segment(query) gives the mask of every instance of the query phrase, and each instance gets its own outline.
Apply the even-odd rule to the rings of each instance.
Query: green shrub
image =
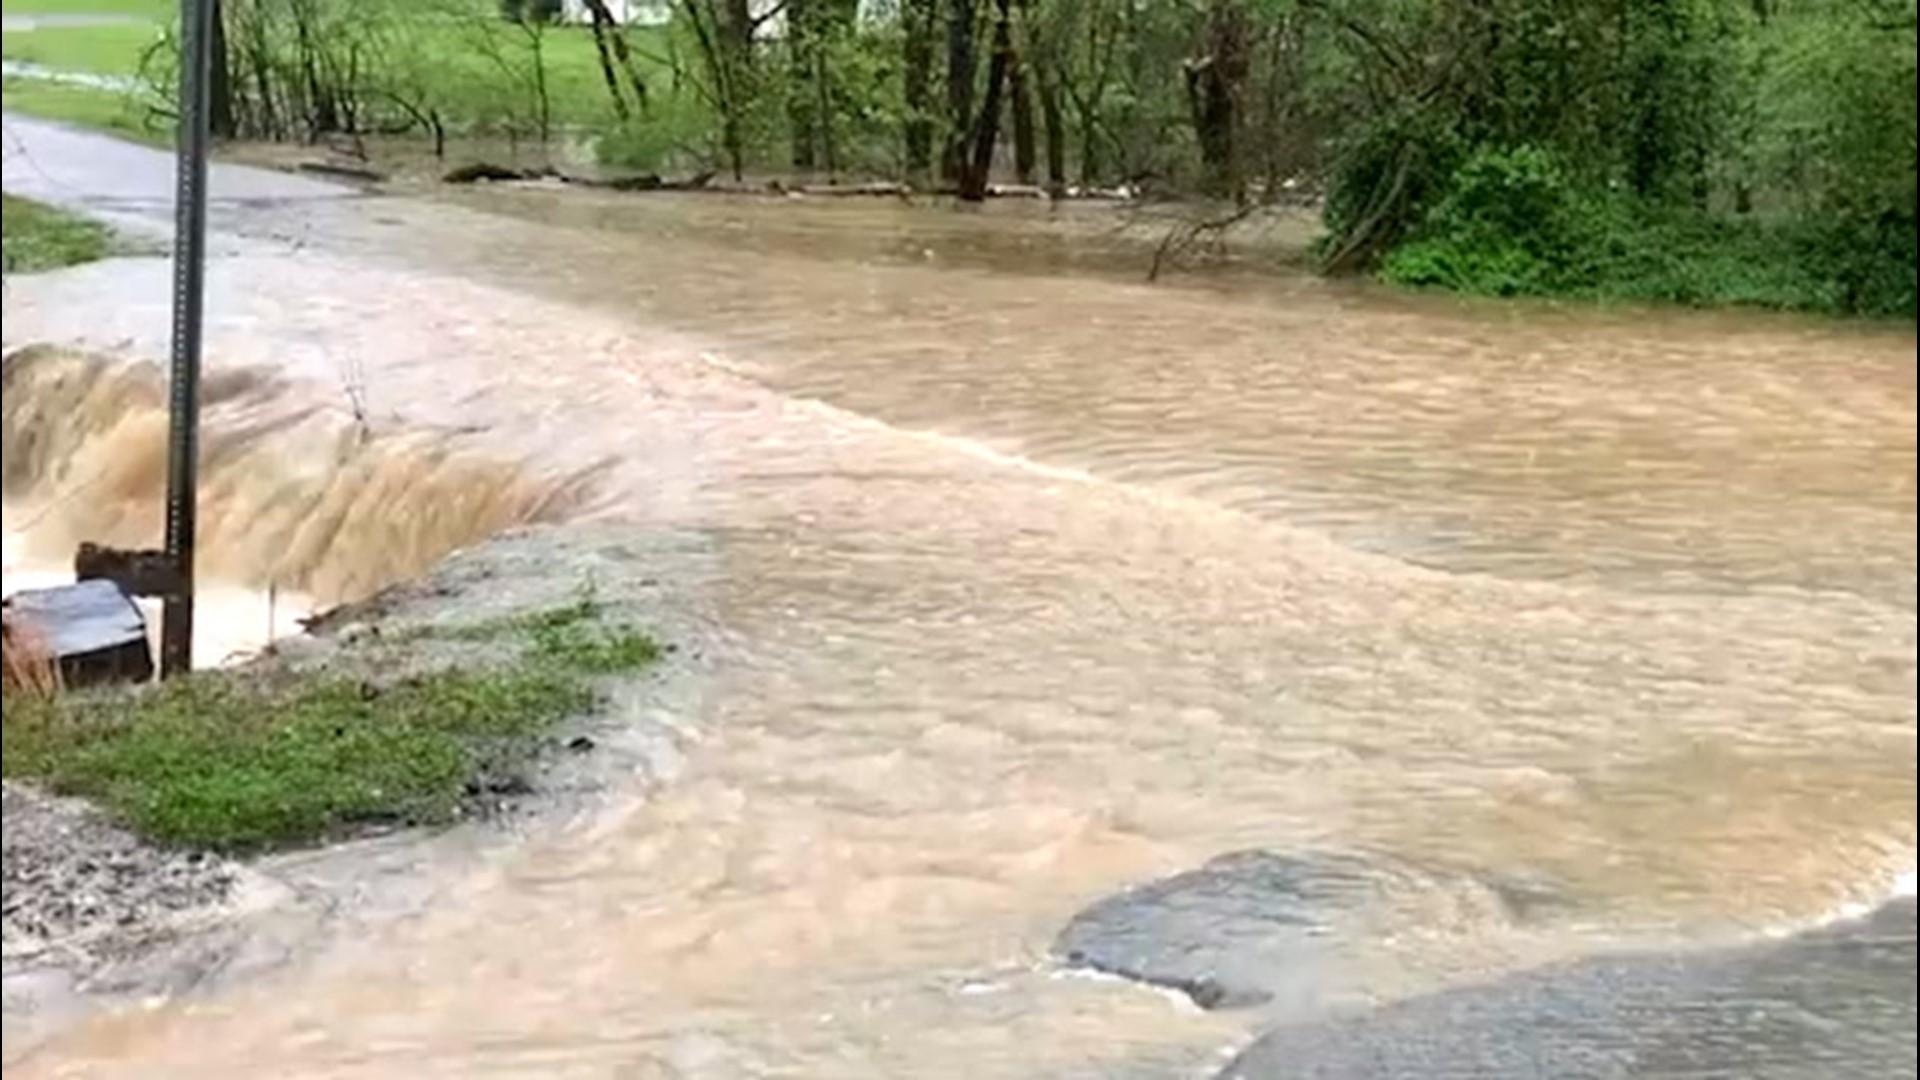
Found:
[[[1596,190],[1577,184],[1563,163],[1538,148],[1481,151],[1468,159],[1408,240],[1388,252],[1381,265],[1382,276],[1395,283],[1488,295],[1651,301],[1703,306],[1727,304],[1829,312],[1912,313],[1914,284],[1912,219],[1894,216],[1863,231],[1840,231],[1838,219],[1808,216],[1768,220],[1755,215],[1717,216],[1675,203],[1642,200],[1621,191]]]
[[[613,167],[662,174],[710,168],[723,158],[720,149],[711,138],[713,123],[709,110],[689,94],[668,96],[652,105],[643,116],[637,116],[603,130],[595,145],[595,155],[602,164]]]
[[[1576,286],[1575,278],[1587,258],[1583,249],[1608,227],[1596,219],[1598,205],[1580,202],[1561,163],[1547,152],[1530,146],[1507,150],[1483,150],[1470,157],[1453,175],[1449,185],[1407,242],[1389,252],[1381,269],[1386,278],[1400,283],[1498,295],[1541,295],[1565,291]]]

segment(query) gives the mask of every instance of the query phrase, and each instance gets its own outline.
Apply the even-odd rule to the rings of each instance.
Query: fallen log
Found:
[[[716,175],[713,171],[705,171],[681,180],[666,179],[652,173],[602,179],[589,177],[569,176],[561,177],[570,185],[632,193],[695,191],[707,190]]]
[[[119,549],[83,541],[76,550],[73,565],[75,582],[102,580],[112,582],[128,595],[142,597],[164,597],[176,595],[184,591],[184,581],[164,551]]]
[[[1045,199],[1050,197],[1049,192],[1041,187],[1029,184],[991,184],[985,189],[988,198],[1012,198]]]
[[[466,185],[487,182],[503,182],[537,180],[549,174],[539,170],[518,169],[483,162],[459,166],[447,171],[441,178],[445,184]]]
[[[298,172],[361,183],[381,183],[387,181],[387,176],[383,173],[365,166],[324,161],[309,161],[298,162],[295,167]]]
[[[810,184],[784,189],[806,196],[829,197],[909,197],[914,193],[912,188],[903,183],[883,181],[849,184]]]

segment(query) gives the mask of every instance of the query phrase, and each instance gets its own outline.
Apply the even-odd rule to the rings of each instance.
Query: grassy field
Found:
[[[87,797],[150,840],[170,845],[242,852],[318,841],[378,825],[433,825],[455,820],[479,796],[527,787],[526,771],[553,725],[592,710],[598,703],[597,677],[636,672],[656,662],[661,650],[650,637],[628,627],[605,623],[596,604],[585,601],[517,618],[397,636],[387,647],[401,648],[429,637],[474,648],[472,663],[387,681],[271,670],[205,673],[138,690],[47,697],[14,695],[5,708],[4,776],[40,782],[55,792]]]
[[[105,227],[45,205],[8,195],[0,197],[4,220],[3,261],[5,273],[45,271],[92,261],[103,257],[109,250],[112,236]]]
[[[53,14],[126,15],[159,18],[173,17],[178,11],[178,0],[4,0],[0,8],[7,15]]]
[[[408,96],[433,108],[454,132],[482,134],[512,125],[525,137],[536,125],[535,50],[543,63],[550,120],[555,128],[605,127],[613,118],[591,31],[579,26],[552,26],[534,35],[486,15],[417,14],[402,7],[371,41],[371,85],[403,87]],[[56,71],[129,78],[141,76],[143,60],[168,31],[165,23],[43,27],[0,34],[0,49],[6,59]],[[29,89],[21,77],[7,83],[7,108],[144,137],[148,110],[105,100],[119,95],[90,96],[75,88]],[[643,74],[652,82],[664,81],[664,73],[646,58],[664,52],[658,30],[633,30],[630,38],[641,56]],[[64,1],[38,0],[20,10],[61,10]],[[150,74],[168,78],[171,58],[158,56]],[[367,100],[381,102],[384,93],[372,88]],[[87,10],[84,2],[64,10]],[[120,0],[122,11],[133,8],[127,0]]]
[[[0,34],[0,53],[7,60],[33,64],[57,70],[107,75],[132,76],[138,73],[143,55],[162,38],[163,30],[156,25],[123,24],[79,27],[48,27],[31,30],[13,30]]]
[[[4,106],[9,111],[103,131],[131,140],[157,145],[171,145],[173,138],[171,119],[156,114],[133,94],[45,80],[9,77],[4,80]]]

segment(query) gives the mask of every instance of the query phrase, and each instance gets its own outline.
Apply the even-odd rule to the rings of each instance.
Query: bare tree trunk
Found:
[[[967,172],[967,135],[973,123],[973,101],[976,60],[974,50],[976,11],[974,0],[948,0],[947,45],[947,112],[950,131],[943,163],[943,173],[949,181],[962,182]]]
[[[1036,147],[1033,108],[1033,97],[1029,86],[1027,57],[1017,50],[1010,58],[1008,72],[1017,181],[1024,185],[1032,183],[1036,165]]]
[[[743,69],[752,65],[754,21],[749,0],[723,0],[720,22],[720,39],[733,61]]]
[[[543,149],[550,145],[553,126],[553,110],[544,45],[545,23],[530,22],[525,24],[528,31],[533,63],[533,85],[536,113],[536,121],[541,145]]]
[[[820,108],[817,82],[820,21],[816,0],[788,0],[786,8],[786,40],[789,62],[788,112],[791,140],[791,165],[798,172],[812,172],[816,166],[816,122],[826,118],[815,114]]]
[[[937,19],[937,0],[904,0],[902,14],[905,38],[903,49],[903,94],[907,113],[904,128],[906,170],[910,178],[923,178],[930,172],[932,163],[933,125],[933,108],[931,90],[935,24]]]
[[[606,27],[600,19],[601,7],[596,0],[590,0],[591,28],[598,61],[602,76],[617,118],[624,123],[630,118],[630,112],[617,74]]]
[[[257,17],[247,24],[248,33],[243,43],[243,54],[248,57],[246,64],[253,74],[254,88],[258,98],[252,117],[254,134],[258,137],[276,140],[284,138],[288,133],[290,120],[283,121],[281,108],[276,101],[265,41],[265,30]]]
[[[993,50],[989,65],[984,101],[974,130],[971,159],[960,185],[959,195],[965,201],[982,201],[988,189],[993,159],[998,139],[1004,89],[1014,57],[1011,29],[1011,0],[996,0],[997,12],[994,31]]]
[[[741,115],[744,95],[741,85],[748,73],[742,70],[725,37],[724,18],[716,8],[714,0],[679,0],[693,31],[708,75],[710,102],[719,116],[723,148],[727,156],[732,176],[737,181],[743,178],[745,149]],[[730,8],[735,0],[727,0]]]
[[[1040,110],[1047,172],[1047,191],[1055,198],[1063,197],[1067,188],[1065,143],[1067,137],[1061,95],[1062,45],[1060,24],[1035,15],[1035,0],[1016,0],[1022,32],[1021,61],[1022,84],[1019,89],[1024,92],[1029,78],[1033,95],[1037,97]],[[1016,115],[1027,111],[1029,130],[1027,138],[1031,142],[1031,102],[1023,105],[1016,103]],[[1016,147],[1021,139],[1016,131]]]
[[[1217,197],[1238,199],[1245,193],[1239,160],[1240,94],[1247,68],[1248,21],[1237,0],[1214,0],[1204,25],[1201,53],[1187,61],[1185,72],[1191,112],[1203,165],[1203,190]]]
[[[596,46],[599,51],[603,73],[616,103],[616,110],[623,120],[627,116],[615,78],[608,61],[607,51],[610,47],[613,57],[624,74],[632,94],[634,107],[644,113],[648,103],[647,89],[618,20],[614,16],[604,0],[584,0],[591,19]]]
[[[604,0],[585,0],[596,24],[604,26],[616,59],[626,76],[633,95],[635,107],[642,113],[646,112],[649,101],[647,86],[636,62],[626,37]]]
[[[1056,75],[1045,64],[1035,65],[1043,120],[1049,195],[1055,198],[1064,197],[1067,189],[1066,140],[1066,125]]]
[[[828,56],[824,47],[815,50],[813,73],[817,114],[819,118],[817,136],[821,152],[821,157],[830,178],[838,174],[839,168],[835,127],[835,105]]]
[[[319,70],[318,49],[310,22],[311,12],[304,8],[294,8],[296,45],[302,81],[306,94],[307,140],[314,141],[323,135],[338,131],[339,125],[333,95],[322,83]]]
[[[232,73],[225,22],[226,14],[221,0],[213,0],[214,6],[210,44],[211,57],[209,126],[212,136],[217,139],[233,139],[237,134],[237,129],[233,97]]]

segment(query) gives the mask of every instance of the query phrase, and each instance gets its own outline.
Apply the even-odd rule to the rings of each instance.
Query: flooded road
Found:
[[[221,204],[209,343],[216,368],[273,370],[305,404],[388,431],[450,431],[506,462],[597,482],[574,516],[686,531],[703,545],[655,567],[709,632],[685,775],[603,817],[539,835],[437,888],[427,911],[346,935],[260,983],[101,1020],[43,1048],[18,1068],[29,1076],[1082,1077],[1202,1075],[1255,1033],[1246,1015],[1203,1014],[1131,985],[1062,976],[1044,957],[1050,937],[1090,900],[1234,849],[1354,848],[1547,883],[1559,902],[1525,919],[1433,878],[1398,931],[1306,975],[1299,1015],[1384,1001],[1619,948],[1737,940],[1883,899],[1913,866],[1915,799],[1915,388],[1913,331],[1748,316],[1576,311],[1400,297],[1310,280],[1228,273],[1165,287],[1140,283],[1140,250],[1093,217],[1026,221],[1039,207],[972,216],[898,206],[475,193],[440,202],[274,193]],[[7,286],[6,342],[68,341],[150,358],[165,355],[165,267],[126,259]],[[453,500],[387,488],[394,519],[435,522]],[[136,218],[159,206],[121,170],[101,205]],[[286,493],[225,491],[233,531]],[[60,146],[46,141],[35,176],[61,175]],[[223,571],[243,579],[267,569],[239,554]],[[63,189],[86,202],[82,165]]]

